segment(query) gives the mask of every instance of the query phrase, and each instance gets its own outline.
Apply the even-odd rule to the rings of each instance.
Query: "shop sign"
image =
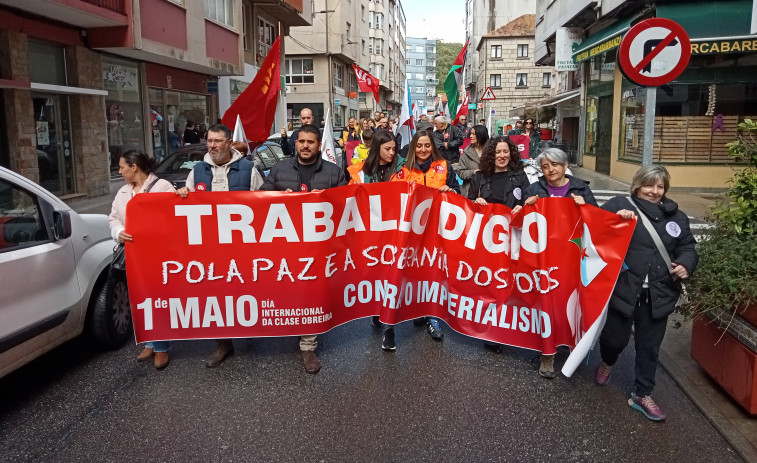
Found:
[[[103,77],[105,90],[115,90],[125,92],[137,92],[138,87],[137,68],[118,65],[111,65],[103,68]]]
[[[742,39],[709,40],[691,43],[691,54],[696,55],[702,55],[723,53],[744,52],[757,52],[757,38],[746,38]]]
[[[609,38],[593,47],[579,54],[575,57],[576,62],[582,62],[590,59],[605,52],[618,47],[621,43],[622,35],[617,35],[617,36]]]
[[[556,30],[555,61],[555,69],[558,71],[574,71],[579,69],[579,64],[573,59],[572,54],[578,47],[582,40],[583,31],[582,28],[575,28],[561,27]]]

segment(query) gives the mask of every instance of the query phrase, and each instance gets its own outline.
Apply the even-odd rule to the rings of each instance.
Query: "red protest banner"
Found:
[[[509,135],[509,137],[516,145],[520,153],[521,159],[529,159],[530,136],[526,135]]]
[[[193,192],[185,200],[172,194],[137,195],[127,206],[127,224],[134,241],[126,244],[128,281],[137,341],[296,335],[321,333],[351,320],[380,314],[382,322],[392,324],[422,316],[439,316],[459,333],[554,354],[557,345],[574,346],[599,319],[612,291],[635,224],[592,206],[576,206],[571,198],[544,198],[512,218],[508,208],[498,205],[480,206],[457,194],[444,194],[424,186],[396,182],[352,185],[314,193],[246,192]]]
[[[376,103],[379,104],[379,89],[380,81],[365,70],[353,63],[353,69],[355,73],[360,91],[365,92],[372,92]]]

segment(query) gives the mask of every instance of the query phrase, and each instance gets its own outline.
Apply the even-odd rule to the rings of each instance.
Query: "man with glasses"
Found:
[[[232,130],[222,124],[215,124],[208,129],[206,142],[208,150],[203,161],[197,163],[187,177],[186,186],[176,192],[185,199],[190,191],[252,191],[259,190],[263,184],[263,179],[252,162],[248,160],[238,151],[232,148]],[[205,360],[205,367],[212,368],[217,366],[234,353],[234,347],[231,339],[217,339],[215,349]]]

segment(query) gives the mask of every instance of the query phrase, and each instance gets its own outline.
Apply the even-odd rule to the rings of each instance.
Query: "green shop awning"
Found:
[[[738,37],[750,35],[753,0],[720,0],[718,1],[703,1],[679,3],[659,3],[656,7],[656,16],[673,20],[682,26],[691,40],[711,38]]]
[[[575,61],[579,63],[586,61],[609,50],[613,49],[619,46],[623,35],[629,30],[632,17],[628,17],[620,20],[608,27],[591,35],[582,41],[575,50],[572,55]]]

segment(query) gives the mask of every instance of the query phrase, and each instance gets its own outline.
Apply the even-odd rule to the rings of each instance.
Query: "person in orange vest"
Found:
[[[443,193],[453,191],[459,194],[460,188],[456,174],[451,164],[440,155],[433,140],[433,133],[429,130],[422,130],[416,132],[409,145],[408,156],[403,168],[392,177],[392,181],[404,181],[408,183],[419,183],[433,188],[437,188]]]
[[[373,183],[390,181],[391,177],[401,169],[405,162],[405,159],[397,155],[397,145],[395,136],[390,131],[379,131],[374,136],[369,148],[367,156],[365,160],[356,164],[353,164],[348,167],[350,178],[349,184],[360,183]]]
[[[402,169],[392,176],[391,181],[404,181],[408,183],[417,183],[438,189],[443,193],[454,192],[460,194],[460,186],[457,180],[457,176],[451,164],[440,155],[433,138],[433,132],[429,130],[421,130],[416,132],[409,144],[408,156]],[[433,339],[441,340],[444,336],[438,319],[433,317],[415,319],[414,324],[420,325],[427,321],[427,330]],[[394,345],[394,330],[392,326],[385,330],[382,348],[386,350],[395,350],[386,348],[388,335],[391,341],[390,345]]]

